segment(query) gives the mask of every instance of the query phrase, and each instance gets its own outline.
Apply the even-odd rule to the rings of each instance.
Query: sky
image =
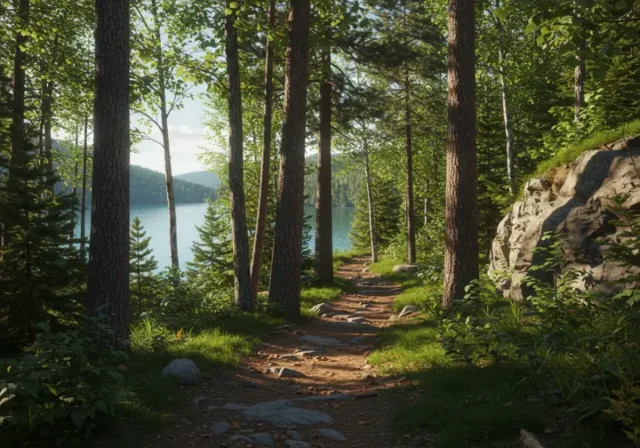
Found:
[[[211,143],[206,141],[204,128],[205,106],[201,98],[196,97],[184,101],[184,108],[172,112],[169,118],[169,129],[173,174],[177,175],[197,171],[202,171],[206,169],[198,159],[198,154],[202,152],[203,147],[210,147]],[[131,164],[140,166],[164,173],[164,162],[163,149],[159,144],[149,140],[144,140],[136,145],[135,150],[131,155]],[[162,141],[161,132],[154,126],[150,135],[154,140]],[[138,119],[132,112],[132,125]]]

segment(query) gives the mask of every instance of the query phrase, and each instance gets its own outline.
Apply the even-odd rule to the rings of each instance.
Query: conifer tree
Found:
[[[139,314],[149,302],[152,297],[155,280],[154,272],[158,267],[157,261],[153,255],[153,250],[149,248],[151,239],[145,231],[140,219],[136,216],[133,221],[130,234],[130,289],[132,305],[132,311],[134,315]]]

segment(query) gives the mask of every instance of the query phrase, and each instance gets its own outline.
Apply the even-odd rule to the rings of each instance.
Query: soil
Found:
[[[276,447],[285,447],[286,429],[275,428],[259,423],[245,422],[240,412],[221,409],[227,402],[248,405],[282,399],[294,399],[312,395],[349,394],[349,399],[340,401],[297,402],[298,406],[328,413],[334,420],[334,424],[292,428],[305,435],[305,440],[313,447],[331,448],[336,447],[388,448],[399,447],[426,446],[427,442],[392,433],[392,394],[401,393],[401,389],[390,391],[404,382],[403,378],[377,377],[375,371],[367,362],[367,358],[374,348],[379,330],[390,325],[391,305],[400,288],[383,280],[366,269],[367,258],[355,258],[339,268],[336,275],[350,280],[357,286],[357,292],[348,294],[331,303],[334,311],[331,315],[364,316],[366,324],[350,324],[340,318],[325,316],[312,319],[299,326],[287,325],[265,339],[258,351],[247,357],[237,369],[217,374],[199,386],[184,388],[184,392],[199,402],[194,412],[177,418],[175,428],[151,436],[147,446],[157,448],[182,447],[259,447],[245,442],[229,442],[229,436],[265,432],[273,436]],[[346,344],[334,347],[326,345],[323,356],[301,357],[299,361],[280,359],[280,355],[291,355],[300,347],[312,345],[299,340],[304,335],[334,338]],[[293,378],[279,378],[277,374],[264,372],[273,367],[287,367],[302,373],[305,377]],[[335,441],[320,437],[317,431],[322,428],[334,429],[345,435],[347,441]],[[222,435],[215,435],[210,427],[220,420],[233,424],[232,430]],[[356,344],[348,344],[354,337],[362,336],[363,341]]]

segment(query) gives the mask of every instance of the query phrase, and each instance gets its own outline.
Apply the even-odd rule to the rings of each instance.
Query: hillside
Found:
[[[197,172],[191,172],[178,175],[174,176],[175,179],[180,179],[180,180],[207,187],[215,190],[219,188],[221,182],[217,175],[209,171],[199,171]]]
[[[166,203],[165,177],[163,173],[158,172],[138,166],[132,165],[130,168],[130,187],[131,203],[136,204],[162,204]],[[176,176],[174,179],[174,187],[176,203],[194,203],[203,202],[210,198],[215,198],[215,191],[202,185],[185,181]]]
[[[346,165],[344,155],[334,154],[332,160],[332,202],[334,207],[353,207],[356,199],[358,190],[360,185],[363,180],[363,175],[355,169],[344,169]],[[308,168],[305,177],[305,205],[315,205],[317,173],[317,155],[313,155],[307,156],[305,160]]]

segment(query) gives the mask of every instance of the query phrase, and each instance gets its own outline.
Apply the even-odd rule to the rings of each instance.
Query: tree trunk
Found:
[[[498,46],[499,66],[501,89],[504,123],[504,127],[506,139],[507,172],[509,183],[509,193],[514,196],[516,189],[516,173],[515,162],[514,139],[511,120],[508,97],[508,88],[506,78],[506,67],[504,50],[503,27],[500,19],[495,16],[495,21],[498,38]],[[496,0],[496,8],[500,7],[499,0]]]
[[[88,114],[85,114],[84,121],[84,132],[83,155],[82,184],[81,200],[80,209],[81,213],[80,236],[80,250],[82,259],[85,260],[85,253],[86,237],[85,233],[86,221],[86,201],[87,179],[88,146]]]
[[[118,338],[124,341],[128,338],[130,317],[129,298],[129,168],[130,154],[129,75],[130,65],[129,34],[130,25],[129,0],[96,0],[97,26],[95,35],[96,45],[96,72],[92,214],[87,309],[89,314],[105,313]]]
[[[368,208],[371,251],[371,258],[372,262],[378,262],[377,245],[377,238],[375,222],[374,205],[371,176],[370,169],[367,143],[365,140],[364,156],[365,168],[365,172],[367,191]]]
[[[429,221],[430,202],[430,198],[429,197],[425,197],[424,200],[424,222],[423,220],[424,226],[428,225]]]
[[[416,262],[415,231],[415,216],[414,205],[413,182],[412,149],[412,129],[411,116],[410,93],[410,84],[408,68],[405,74],[405,86],[406,90],[405,103],[405,118],[406,140],[406,206],[407,244],[407,252],[408,262],[413,265]]]
[[[22,48],[27,44],[28,37],[19,31],[16,34],[13,76],[13,97],[11,131],[11,145],[12,149],[10,167],[9,165],[8,186],[13,192],[20,190],[19,172],[26,162],[26,142],[24,132],[25,102],[25,84],[26,80],[25,71],[25,66],[28,58]],[[22,28],[26,28],[29,24],[30,16],[30,0],[19,0],[17,12],[17,17]]]
[[[52,91],[53,87],[51,82],[44,82],[42,109],[44,126],[44,152],[47,165],[49,179],[54,173],[53,150],[52,129]],[[50,185],[50,194],[54,195],[54,185]]]
[[[270,305],[293,318],[300,317],[300,291],[302,252],[303,213],[306,117],[306,110],[308,66],[310,4],[309,0],[291,0],[291,7],[289,15],[289,39],[287,54],[284,107],[284,119],[280,155],[279,192],[276,217],[269,300]]]
[[[576,123],[580,121],[580,115],[581,111],[585,104],[585,84],[586,68],[584,56],[580,53],[576,55],[575,80],[575,106],[574,119]],[[581,50],[583,47],[581,45]]]
[[[250,290],[252,303],[256,299],[258,290],[265,238],[266,233],[269,189],[270,164],[272,137],[273,97],[274,90],[273,83],[273,45],[267,36],[265,66],[265,103],[263,127],[263,146],[258,205],[251,270],[251,281]],[[276,8],[276,0],[270,0],[268,16],[269,32],[275,27]]]
[[[158,16],[156,0],[152,0],[152,12],[154,20],[156,39],[159,46],[156,58],[158,74],[160,103],[161,122],[165,165],[165,180],[169,215],[170,247],[172,267],[179,268],[178,244],[177,239],[177,223],[173,182],[170,144],[166,95],[164,56],[163,56],[161,31]]]
[[[328,43],[323,49],[323,79],[320,85],[319,137],[318,168],[316,194],[316,218],[315,241],[315,272],[321,281],[329,282],[333,281],[333,254],[332,231],[331,150],[331,115],[332,111],[331,56],[331,49]],[[326,37],[330,40],[330,31]]]
[[[229,166],[229,178],[232,227],[233,252],[235,279],[235,303],[240,310],[249,312],[253,310],[250,287],[249,245],[247,232],[243,172],[243,138],[242,105],[237,31],[234,25],[236,20],[236,9],[232,14],[226,15],[226,55],[229,91],[228,103],[229,107],[229,145],[230,149]],[[229,1],[226,6],[230,8]]]
[[[478,233],[476,141],[475,84],[475,21],[473,0],[450,0],[448,24],[449,28],[448,47],[448,131],[446,197],[446,238],[445,251],[443,308],[450,307],[454,300],[462,300],[465,286],[479,277],[478,254]]]
[[[77,186],[78,179],[79,165],[77,159],[75,160],[74,167],[73,186],[73,190],[72,194],[75,201],[77,199],[77,195],[78,185]],[[69,248],[72,249],[74,241],[75,233],[75,229],[77,214],[74,212],[71,219],[71,224],[70,237]],[[77,151],[79,144],[79,127],[76,123],[75,136],[75,150]]]

